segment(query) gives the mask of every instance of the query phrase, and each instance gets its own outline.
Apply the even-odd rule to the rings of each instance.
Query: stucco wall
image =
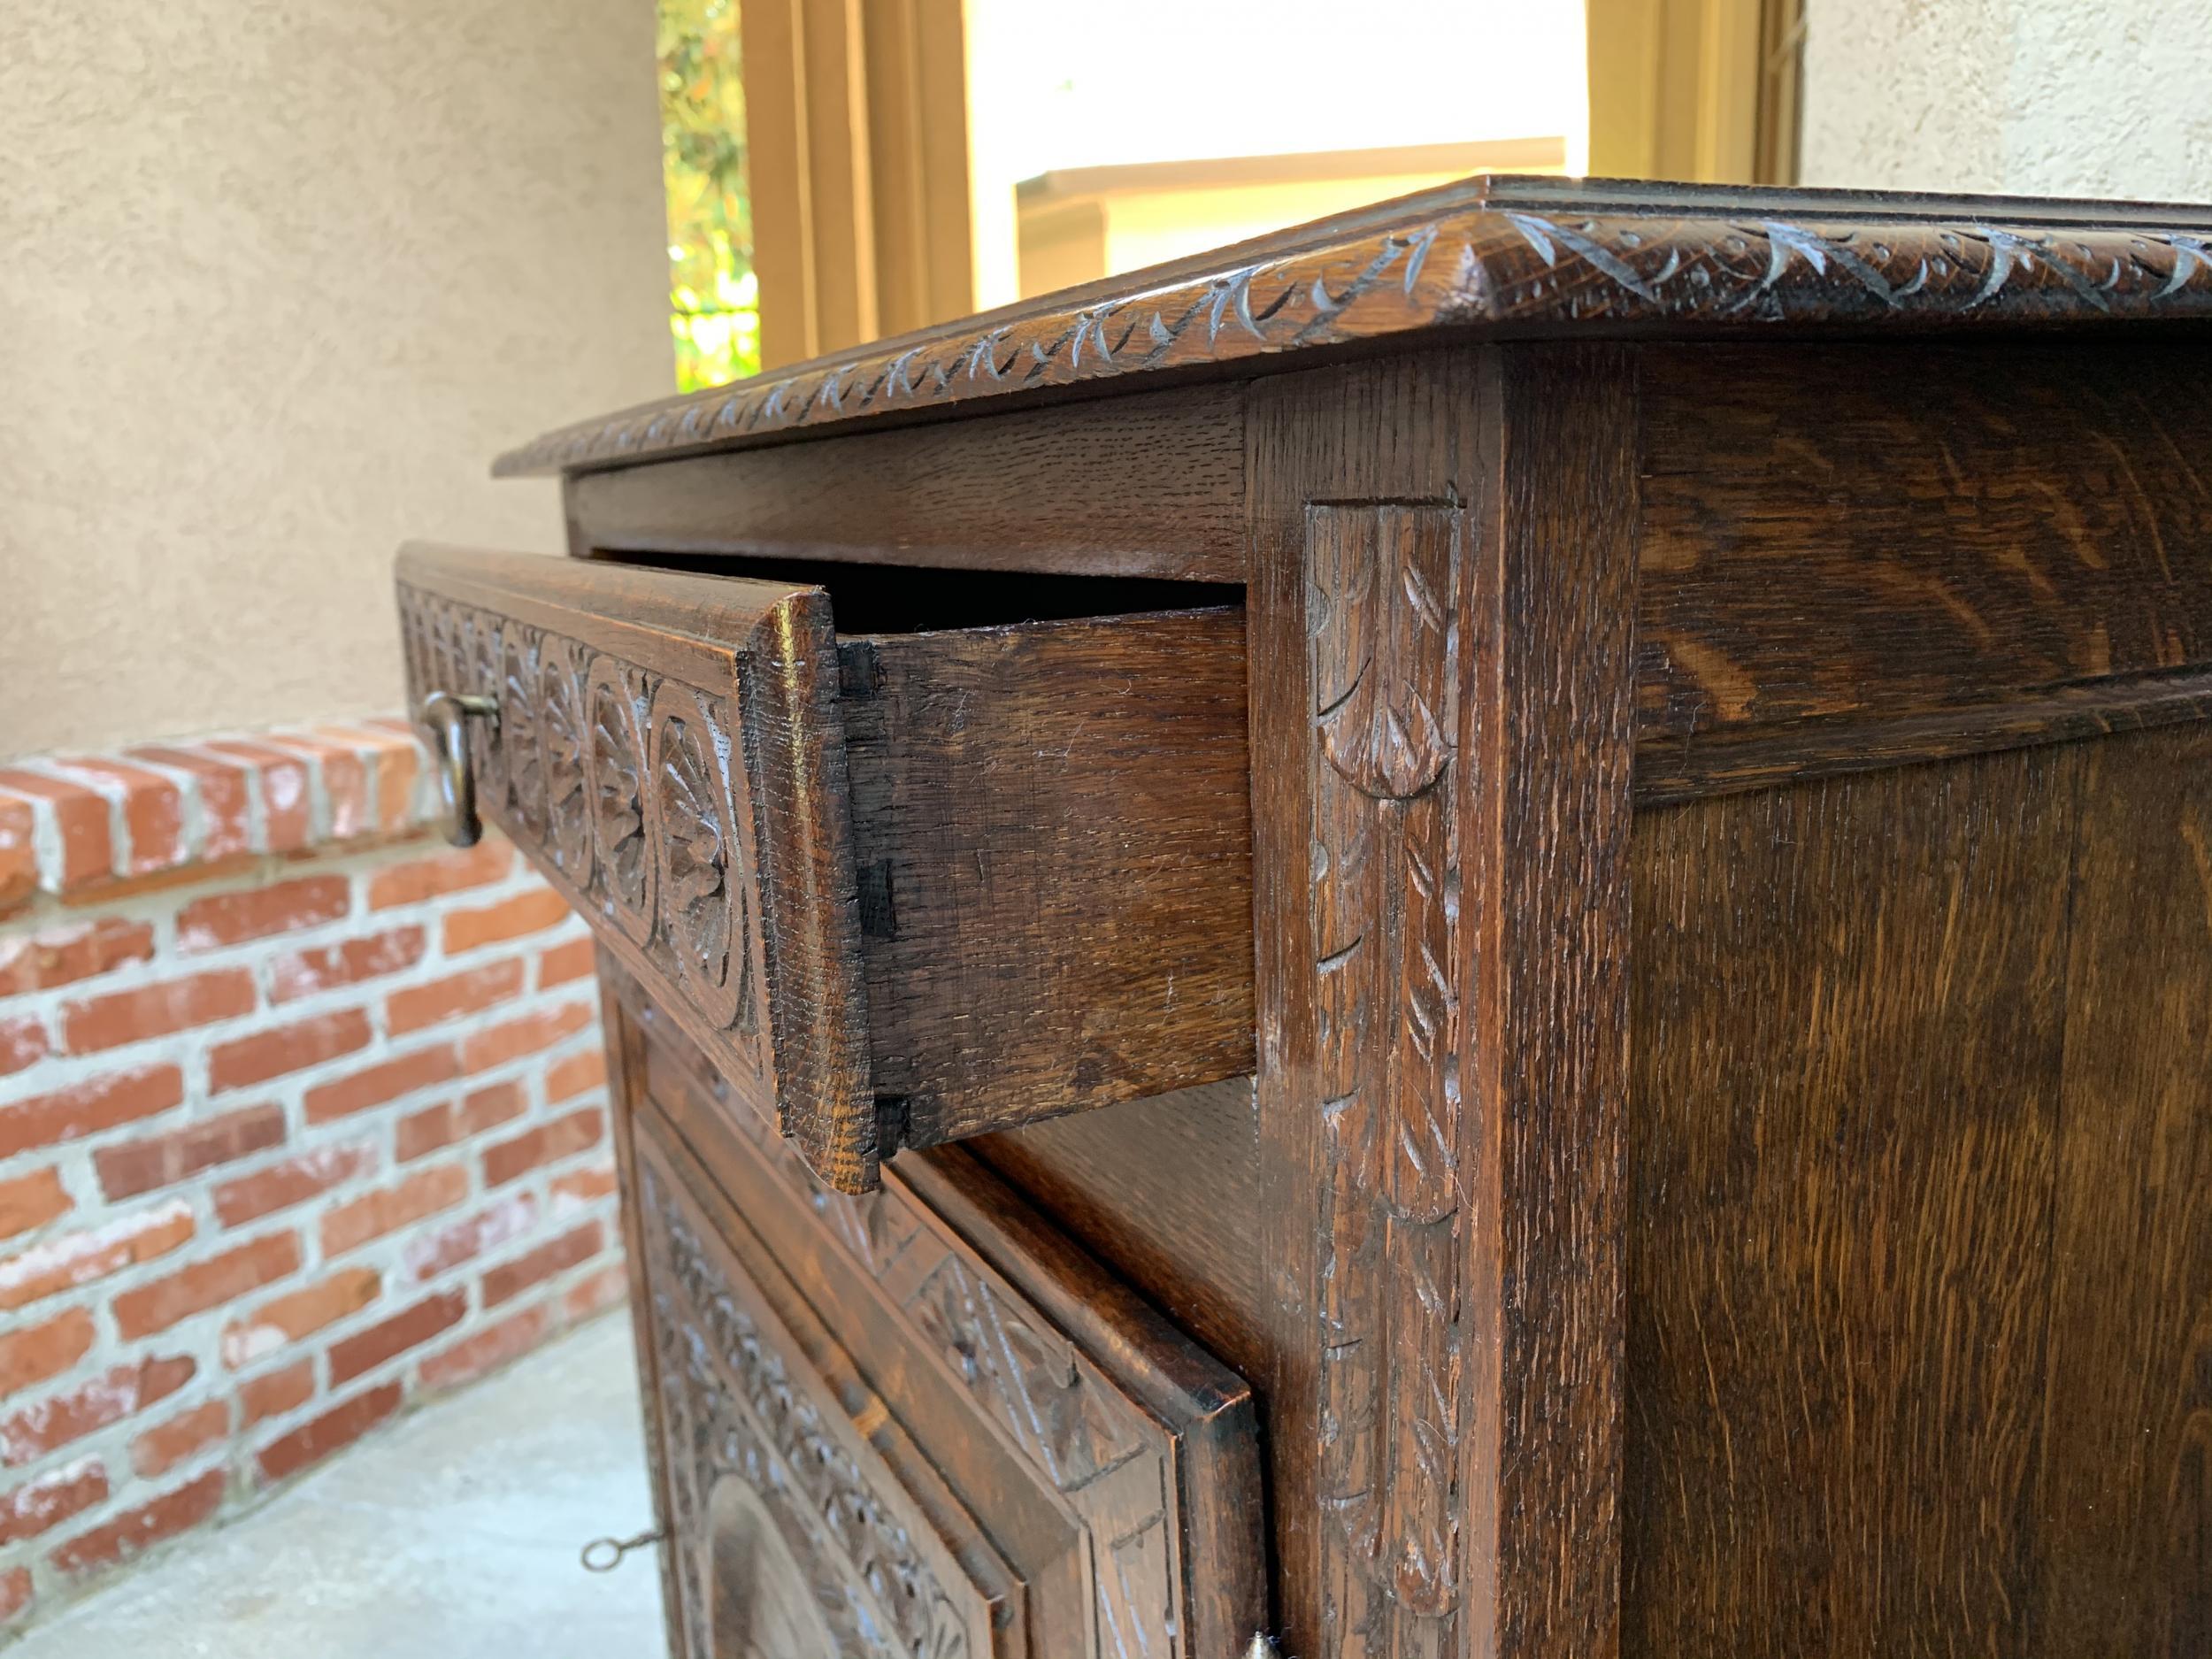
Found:
[[[488,481],[494,451],[549,425],[672,389],[651,4],[637,0],[129,0],[119,8],[0,8],[0,757],[397,707],[402,691],[388,585],[391,549],[410,534],[550,551],[559,547],[558,501],[549,485]]]
[[[2212,4],[2178,0],[1808,0],[1801,178],[1810,185],[2212,201],[2212,105],[2202,91],[2212,81]]]

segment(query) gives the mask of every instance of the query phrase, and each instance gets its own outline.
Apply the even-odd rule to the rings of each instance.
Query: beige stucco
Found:
[[[493,453],[545,426],[672,389],[650,0],[129,0],[119,7],[0,6],[0,757],[396,707],[401,695],[388,587],[391,549],[406,534],[555,551],[561,530],[553,486],[488,480]]]
[[[1802,178],[1807,184],[2212,201],[2212,107],[2203,90],[2212,81],[2212,5],[2193,0],[1807,0]]]

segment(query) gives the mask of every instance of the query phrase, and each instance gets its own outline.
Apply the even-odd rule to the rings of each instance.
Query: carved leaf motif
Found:
[[[682,956],[686,970],[717,986],[727,978],[733,940],[733,904],[729,879],[729,849],[718,799],[719,793],[714,762],[692,724],[677,716],[665,719],[660,735],[659,813],[663,846],[662,902],[673,943]]]
[[[1318,628],[1314,645],[1318,720],[1324,751],[1341,775],[1371,795],[1410,798],[1440,777],[1455,743],[1456,686],[1446,670],[1455,657],[1456,623],[1448,608],[1459,514],[1449,506],[1387,505],[1357,511],[1324,506],[1310,509],[1311,577]]]
[[[546,825],[546,773],[541,749],[538,678],[534,664],[534,643],[524,628],[510,620],[503,629],[501,658],[503,669],[499,690],[499,724],[495,748],[501,751],[510,797],[518,822],[533,839],[543,839]]]
[[[804,1574],[811,1613],[832,1632],[837,1659],[972,1659],[966,1630],[937,1575],[793,1371],[804,1363],[778,1352],[760,1324],[743,1308],[649,1163],[639,1170],[655,1291],[651,1326],[670,1436],[688,1448],[669,1468],[681,1603],[691,1638],[701,1652],[714,1651],[711,1587],[704,1576],[712,1552],[696,1546],[712,1535],[716,1485],[733,1479],[746,1484]]]
[[[602,876],[612,887],[617,901],[634,914],[645,906],[649,864],[644,821],[642,783],[645,764],[639,746],[637,716],[614,683],[602,678],[594,683],[591,698],[592,721],[588,736],[591,797]]]
[[[542,709],[541,743],[548,796],[549,849],[557,864],[580,884],[588,881],[592,857],[592,826],[587,791],[588,741],[582,702],[572,651],[566,641],[549,637],[541,644],[540,660]]]

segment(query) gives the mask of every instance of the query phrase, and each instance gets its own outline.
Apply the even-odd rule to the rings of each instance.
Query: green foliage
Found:
[[[664,176],[672,271],[672,320],[679,387],[687,392],[757,373],[760,366],[757,284],[752,264],[752,234],[746,169],[745,121],[736,0],[659,0],[658,29]]]

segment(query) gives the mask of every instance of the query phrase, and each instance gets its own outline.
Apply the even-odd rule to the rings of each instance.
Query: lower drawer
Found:
[[[1264,1617],[1257,1432],[1250,1393],[1236,1377],[1158,1318],[956,1149],[902,1158],[869,1195],[832,1193],[774,1133],[716,1106],[688,1045],[645,1034],[625,1016],[618,1036],[632,1106],[631,1186],[646,1294],[640,1334],[669,1536],[673,1647],[684,1659],[1071,1659],[1136,1654],[1205,1659],[1241,1652]]]

